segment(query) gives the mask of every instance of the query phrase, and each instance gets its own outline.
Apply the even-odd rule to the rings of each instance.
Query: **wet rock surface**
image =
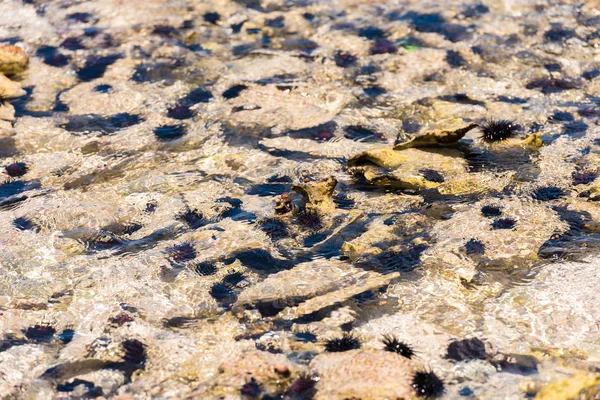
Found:
[[[479,398],[593,398],[597,396],[600,341],[597,286],[600,255],[600,188],[597,181],[600,146],[599,4],[593,0],[552,2],[434,1],[161,1],[12,1],[0,3],[0,51],[0,398],[288,398],[292,399]]]

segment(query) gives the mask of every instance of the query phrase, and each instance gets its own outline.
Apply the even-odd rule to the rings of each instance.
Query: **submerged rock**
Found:
[[[252,398],[262,398],[262,396],[278,396],[283,394],[292,382],[295,369],[294,365],[282,354],[275,354],[264,351],[247,351],[235,360],[224,363],[219,367],[219,374],[214,385],[205,395],[209,394],[217,398],[225,396],[236,396],[243,395]]]
[[[339,272],[344,271],[348,274],[356,271],[346,263],[333,263],[322,261],[315,261],[300,264],[288,271],[282,271],[272,275],[263,281],[247,289],[240,294],[236,303],[233,308],[234,311],[241,311],[247,305],[261,303],[276,303],[282,308],[294,305],[305,300],[334,290],[343,284],[339,279]]]
[[[600,250],[600,188],[595,180],[600,159],[600,73],[594,45],[600,37],[597,7],[559,2],[510,2],[510,8],[455,0],[438,2],[242,0],[210,2],[119,2],[120,18],[112,18],[111,1],[61,2],[26,0],[0,2],[0,69],[0,217],[0,314],[0,398],[98,397],[268,399],[433,398],[447,392],[447,397],[521,398],[516,383],[525,374],[543,384],[565,377],[565,368],[594,368],[600,354],[597,303],[598,259],[571,265],[563,260]],[[518,358],[539,348],[540,369]],[[491,115],[509,119],[499,124],[479,124]],[[390,333],[395,337],[383,354],[381,336]],[[26,53],[6,43],[15,43],[33,54],[28,71]],[[488,342],[500,347],[498,355],[487,348]]]
[[[441,126],[439,129],[429,131],[410,140],[396,145],[394,146],[394,150],[399,150],[416,147],[444,147],[453,146],[471,130],[477,127],[478,125],[474,123],[465,125],[462,119],[458,118],[450,121],[442,121],[437,124]]]
[[[368,291],[375,290],[388,285],[395,279],[400,277],[400,273],[396,272],[385,275],[373,272],[366,272],[347,279],[341,284],[345,286],[339,289],[325,294],[321,296],[314,297],[304,302],[293,310],[293,316],[298,317],[314,313],[322,309],[347,301],[352,297]]]
[[[342,352],[320,354],[311,361],[310,370],[318,376],[319,380],[316,386],[315,400],[328,399],[342,399],[359,398],[365,400],[402,399],[416,398],[416,394],[412,385],[415,372],[415,366],[410,360],[397,354],[381,350],[369,349],[361,349]]]
[[[422,256],[434,263],[447,261],[455,263],[450,256],[464,254],[465,244],[474,237],[484,246],[485,250],[483,254],[468,254],[484,266],[492,266],[515,267],[537,259],[539,248],[556,233],[567,230],[567,224],[563,222],[555,212],[531,200],[523,200],[512,199],[497,203],[502,206],[502,216],[497,219],[491,219],[480,213],[481,207],[488,204],[484,201],[471,206],[463,207],[457,210],[449,220],[437,223],[432,229],[430,233],[436,239],[436,244]],[[503,219],[511,220],[513,229],[494,229],[494,224]]]
[[[352,156],[348,161],[348,166],[351,167],[359,166],[371,163],[381,167],[390,168],[395,168],[410,160],[408,153],[404,153],[388,148],[380,148],[366,151]]]
[[[368,150],[354,156],[347,162],[351,171],[369,183],[380,187],[403,190],[424,190],[433,189],[443,186],[448,186],[455,180],[464,178],[467,171],[467,163],[462,159],[459,151],[454,149],[409,149],[400,151],[388,149],[378,149]]]
[[[536,400],[542,400],[563,399],[567,400],[586,399],[593,399],[600,396],[600,374],[584,373],[580,373],[563,380],[546,385],[539,391],[535,397]]]
[[[335,262],[323,260],[300,264],[291,270],[279,272],[271,275],[263,281],[242,291],[233,307],[234,312],[241,314],[246,307],[254,306],[272,315],[279,313],[284,317],[289,316],[296,318],[345,301],[355,295],[371,290],[377,289],[388,284],[399,276],[399,273],[384,275],[374,272],[364,271],[342,262]],[[342,270],[344,274],[340,277]]]

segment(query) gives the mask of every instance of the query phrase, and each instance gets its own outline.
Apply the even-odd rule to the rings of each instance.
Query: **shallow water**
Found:
[[[526,398],[543,386],[581,371],[600,371],[599,276],[600,212],[597,181],[600,146],[600,63],[598,59],[600,7],[596,1],[294,1],[283,0],[145,1],[0,1],[0,31],[0,44],[17,44],[31,56],[28,71],[13,77],[27,93],[12,102],[16,119],[0,125],[0,259],[0,398],[296,398],[410,398],[417,370],[433,371],[444,383],[443,398]],[[492,119],[513,121],[517,139],[540,134],[541,148],[483,140],[482,128],[473,129],[453,148],[401,149],[402,168],[347,161],[360,152],[391,147],[435,129],[445,129],[458,118],[463,125]],[[331,196],[304,204],[300,194],[332,176],[337,182]],[[393,335],[415,349],[412,360],[384,352],[384,335]],[[343,332],[352,332],[362,349],[338,353],[326,351]],[[476,338],[486,344],[457,357],[449,357],[451,341]]]

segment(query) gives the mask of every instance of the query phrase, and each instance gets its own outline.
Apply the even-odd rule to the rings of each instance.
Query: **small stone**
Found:
[[[0,73],[0,98],[4,99],[8,99],[20,97],[25,95],[27,93],[21,87],[18,83],[14,82],[9,79],[4,75]]]
[[[96,141],[92,141],[92,142],[87,143],[81,148],[81,152],[85,155],[97,153],[100,149],[100,143]]]
[[[273,366],[274,371],[280,375],[284,376],[288,376],[290,373],[288,366],[282,364],[276,363]]]
[[[303,196],[304,205],[307,210],[322,211],[320,212],[329,213],[334,211],[336,206],[333,200],[333,192],[338,181],[333,177],[330,177],[320,182],[294,185],[292,189]]]
[[[2,102],[4,103],[0,103],[0,120],[10,121],[14,121],[15,119],[15,110],[13,106],[7,102]]]
[[[19,47],[12,45],[0,45],[0,73],[4,74],[9,76],[18,74],[26,70],[29,60],[29,58],[25,51]]]
[[[292,212],[296,208],[291,198],[289,193],[284,193],[279,196],[275,198],[275,214],[286,214]]]
[[[370,50],[370,54],[375,55],[377,54],[396,53],[398,49],[396,44],[386,39],[377,39],[372,46]]]

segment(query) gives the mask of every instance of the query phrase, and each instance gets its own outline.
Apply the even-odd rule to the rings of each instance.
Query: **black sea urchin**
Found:
[[[465,245],[465,250],[468,255],[478,254],[480,255],[485,253],[485,245],[480,241],[474,238],[471,238]]]
[[[396,353],[406,358],[411,359],[415,354],[414,350],[407,344],[401,341],[393,335],[384,335],[382,342],[386,348],[383,348],[387,351]]]
[[[28,167],[25,163],[21,162],[16,162],[5,166],[5,170],[7,174],[11,177],[19,177],[23,175],[28,172]]]
[[[166,249],[170,259],[176,262],[185,262],[193,260],[197,256],[197,252],[193,245],[189,242],[185,242]]]
[[[24,332],[25,336],[32,342],[46,342],[50,341],[56,332],[54,326],[50,324],[37,324],[32,327],[28,327]]]
[[[592,182],[596,179],[598,175],[596,171],[586,170],[577,170],[579,171],[574,171],[572,174],[573,184],[576,185],[584,185],[588,184]]]
[[[494,221],[491,225],[492,225],[492,229],[496,230],[501,229],[513,229],[516,224],[516,221],[510,218],[502,218]]]
[[[322,219],[320,214],[316,211],[308,210],[305,209],[296,214],[296,219],[297,223],[303,227],[314,230],[319,230],[322,226]]]
[[[147,359],[146,354],[146,350],[147,346],[142,342],[136,339],[127,339],[122,343],[122,347],[124,352],[124,356],[123,357],[126,362],[137,365],[144,365]]]
[[[350,350],[359,349],[361,346],[359,339],[355,337],[352,333],[346,332],[339,338],[333,338],[326,340],[325,345],[325,350],[328,352],[342,352]]]
[[[301,374],[295,379],[287,390],[287,395],[297,397],[295,396],[302,395],[296,398],[312,398],[312,394],[314,394],[314,388],[318,380],[319,379],[308,374],[304,373],[305,374]]]
[[[423,370],[421,371],[417,371],[414,376],[412,382],[412,386],[415,390],[418,396],[426,398],[433,398],[441,396],[444,392],[444,384],[442,380],[432,371]]]
[[[217,271],[217,267],[214,263],[205,261],[198,263],[192,267],[191,268],[192,271],[201,276],[207,276],[214,275]]]
[[[186,208],[186,210],[181,213],[175,218],[185,223],[192,229],[196,229],[208,223],[201,212],[195,209]]]
[[[262,394],[263,390],[261,386],[256,380],[253,376],[249,381],[244,384],[240,390],[242,395],[247,396],[253,398],[257,398]]]
[[[436,171],[432,169],[421,169],[419,171],[426,180],[432,182],[439,183],[443,183],[445,180],[444,176],[437,171]]]
[[[500,120],[488,119],[481,124],[480,128],[482,132],[482,139],[486,142],[490,143],[505,140],[515,135],[519,128],[519,126],[512,121],[508,120]]]
[[[538,188],[533,192],[532,197],[537,200],[542,201],[549,201],[558,199],[564,197],[565,193],[563,189],[555,186],[549,186],[547,187],[542,187]]]
[[[491,217],[496,217],[501,215],[502,214],[502,210],[498,206],[490,205],[486,205],[488,206],[483,206],[481,209],[481,213],[486,217],[490,218]]]

